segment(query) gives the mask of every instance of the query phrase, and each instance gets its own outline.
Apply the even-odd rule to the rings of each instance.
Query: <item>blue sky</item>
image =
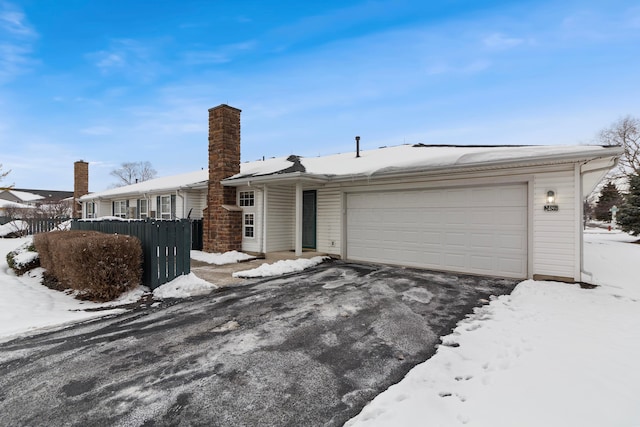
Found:
[[[161,176],[207,168],[207,109],[223,103],[242,109],[242,161],[293,154],[316,156],[353,150],[355,135],[360,135],[363,149],[406,143],[461,144],[591,144],[598,131],[624,115],[640,116],[640,4],[636,1],[453,1],[429,2],[420,0],[291,2],[283,1],[17,0],[0,0],[0,164],[12,171],[5,181],[20,188],[72,189],[73,162],[82,159],[90,162],[90,191],[101,191],[116,181],[108,173],[124,161],[150,161]]]

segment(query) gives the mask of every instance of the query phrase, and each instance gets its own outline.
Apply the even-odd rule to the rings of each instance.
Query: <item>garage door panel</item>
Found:
[[[445,270],[514,277],[526,277],[527,253],[527,194],[526,185],[499,185],[468,188],[347,194],[347,259],[380,262]]]
[[[461,253],[445,253],[444,260],[445,265],[462,269],[465,267],[466,261],[466,255]]]
[[[485,233],[471,233],[471,237],[469,241],[471,249],[478,250],[482,250],[491,249],[495,248],[495,239],[493,234]]]

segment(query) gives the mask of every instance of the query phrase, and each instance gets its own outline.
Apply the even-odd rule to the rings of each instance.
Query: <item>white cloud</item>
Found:
[[[37,37],[36,31],[27,23],[26,16],[11,4],[6,2],[0,2],[0,27],[4,31],[15,36],[26,37]]]
[[[522,38],[510,37],[505,35],[501,33],[494,33],[485,37],[482,41],[485,47],[492,49],[498,50],[509,49],[517,46],[522,44],[526,41]]]
[[[252,50],[256,47],[257,43],[252,40],[222,46],[214,50],[194,51],[185,52],[184,57],[185,61],[190,65],[213,64],[218,64],[231,62],[236,55]]]
[[[8,82],[17,76],[30,70],[37,62],[31,57],[32,49],[32,44],[38,35],[34,28],[27,21],[26,16],[13,5],[9,3],[0,1],[0,41],[0,80],[0,84]]]
[[[135,80],[149,81],[154,79],[160,72],[162,68],[154,58],[155,48],[152,44],[148,44],[132,39],[115,39],[110,41],[110,48],[86,54],[85,57],[91,61],[103,74],[108,75],[116,74],[120,73]]]

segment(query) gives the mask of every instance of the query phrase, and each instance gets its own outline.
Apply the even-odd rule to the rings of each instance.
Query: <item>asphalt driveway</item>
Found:
[[[0,345],[0,425],[139,426],[185,425],[232,426],[304,426],[342,425],[376,395],[398,381],[414,366],[432,356],[441,336],[450,332],[457,322],[491,296],[509,293],[518,281],[439,273],[418,270],[333,261],[294,275],[268,280],[254,281],[191,300],[171,300],[120,315],[83,323],[70,328]]]

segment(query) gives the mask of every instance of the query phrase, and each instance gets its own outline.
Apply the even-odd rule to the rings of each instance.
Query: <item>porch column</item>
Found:
[[[296,182],[295,197],[295,256],[302,256],[302,234],[303,196],[302,185],[299,181],[297,184]]]

